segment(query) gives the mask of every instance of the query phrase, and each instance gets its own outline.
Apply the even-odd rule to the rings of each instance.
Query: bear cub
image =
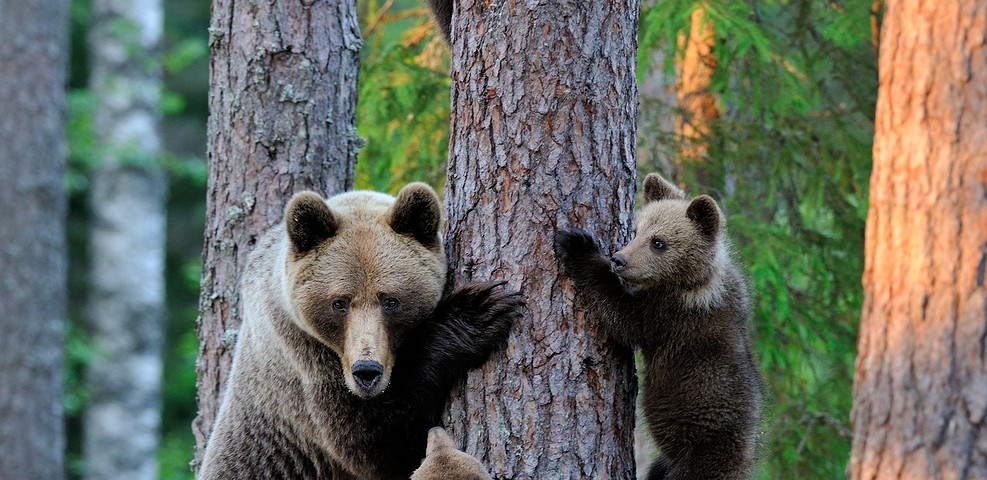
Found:
[[[649,174],[644,181],[644,206],[637,215],[637,229],[633,240],[610,258],[603,255],[594,240],[586,232],[576,229],[559,231],[555,238],[555,250],[564,274],[572,278],[577,296],[600,323],[601,330],[618,342],[641,349],[644,364],[643,399],[644,415],[649,431],[662,455],[649,468],[647,479],[749,479],[754,465],[762,386],[752,352],[748,293],[743,276],[730,259],[724,218],[715,200],[705,194],[693,199],[657,174]]]
[[[437,194],[425,184],[413,183],[403,188],[396,197],[374,192],[348,192],[326,200],[312,192],[299,193],[290,200],[283,222],[260,237],[244,271],[241,290],[243,324],[239,333],[231,373],[198,477],[204,479],[272,478],[313,479],[407,479],[423,459],[427,430],[438,424],[451,389],[471,369],[481,366],[491,354],[504,347],[510,328],[524,305],[519,293],[502,289],[503,282],[471,282],[443,295],[446,278],[446,261],[439,233],[441,214]]]
[[[410,480],[492,480],[485,467],[474,457],[459,450],[454,441],[442,427],[434,427],[429,431],[426,452],[426,456],[421,465],[412,475]]]

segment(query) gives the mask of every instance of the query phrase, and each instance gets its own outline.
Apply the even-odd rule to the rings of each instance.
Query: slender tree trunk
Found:
[[[507,352],[473,373],[450,407],[450,426],[469,452],[479,457],[497,478],[633,478],[634,381],[631,352],[599,337],[582,311],[574,308],[571,284],[560,280],[551,246],[555,228],[582,225],[600,239],[606,251],[629,240],[635,186],[636,39],[639,2],[458,2],[452,46],[452,123],[446,199],[451,280],[457,283],[474,278],[500,278],[525,291],[529,311],[512,332]]]
[[[99,137],[102,164],[93,173],[89,204],[94,218],[91,235],[90,295],[87,307],[95,353],[87,374],[90,397],[84,416],[84,450],[86,478],[103,480],[156,479],[161,405],[165,240],[165,177],[159,165],[160,144],[158,107],[161,81],[160,44],[163,26],[163,11],[159,0],[94,0],[90,42],[92,54],[91,87],[99,103],[94,120]]]
[[[354,129],[359,53],[362,42],[357,22],[355,0],[335,1],[304,0],[287,2],[272,0],[245,2],[216,0],[213,5],[210,33],[212,46],[208,159],[207,214],[200,301],[198,383],[199,414],[192,426],[197,440],[196,466],[211,430],[232,359],[231,355],[239,323],[239,278],[257,236],[282,218],[283,210],[292,193],[309,189],[328,196],[352,188],[357,151],[361,142]]]
[[[676,70],[678,75],[677,98],[680,109],[675,124],[676,136],[681,145],[680,158],[682,162],[694,165],[700,164],[706,160],[710,130],[710,123],[720,117],[715,97],[710,91],[713,72],[718,64],[714,53],[715,41],[715,30],[711,20],[707,18],[705,6],[699,5],[692,13],[690,19],[690,29],[687,35],[683,34],[679,39],[681,55],[677,60]],[[699,183],[705,186],[709,186],[709,180],[699,167],[697,174]]]
[[[0,203],[5,211],[0,216],[0,271],[3,277],[0,293],[0,475],[4,480],[64,478],[65,429],[62,402],[62,373],[67,262],[64,227],[67,204],[63,183],[66,160],[65,127],[65,94],[68,18],[68,2],[49,0],[0,0],[0,98],[4,102],[0,121]]]
[[[987,3],[977,0],[926,2],[888,0],[882,30],[879,64],[880,76],[863,283],[865,293],[854,388],[852,457],[848,468],[851,479],[987,479],[987,291],[984,284],[987,261],[987,123]]]

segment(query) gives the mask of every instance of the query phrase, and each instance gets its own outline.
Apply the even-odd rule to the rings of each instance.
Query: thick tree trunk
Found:
[[[201,343],[198,376],[199,415],[194,423],[198,464],[212,426],[232,359],[231,355],[239,323],[239,279],[246,259],[258,235],[281,219],[286,202],[297,191],[312,190],[327,196],[351,189],[360,140],[354,130],[359,52],[362,43],[356,17],[356,1],[293,1],[261,0],[252,2],[214,1],[210,31],[212,47],[208,159],[209,167],[207,214],[198,330]]]
[[[0,98],[3,102],[3,112],[0,116],[0,203],[4,210],[0,219],[0,271],[4,277],[0,289],[0,477],[8,480],[64,478],[65,433],[62,403],[62,368],[67,265],[64,227],[67,201],[62,182],[66,163],[64,86],[66,78],[68,15],[68,2],[49,0],[0,0]]]
[[[87,479],[157,479],[157,456],[161,403],[165,242],[165,178],[158,163],[160,147],[158,108],[161,87],[160,44],[163,26],[163,11],[159,0],[94,0],[90,42],[92,54],[91,87],[99,103],[95,118],[103,162],[93,173],[90,203],[92,214],[90,292],[87,308],[95,352],[87,376],[90,398],[84,416],[84,452]]]
[[[870,202],[866,234],[865,294],[854,388],[853,441],[849,473],[852,479],[987,479],[987,397],[987,292],[984,285],[987,257],[987,100],[984,87],[987,83],[987,4],[981,1],[921,2],[888,0],[880,46],[880,78]]]
[[[479,457],[497,478],[633,478],[634,381],[631,352],[599,337],[582,311],[574,308],[571,284],[559,280],[551,239],[556,228],[581,225],[599,238],[608,252],[629,239],[635,187],[636,36],[639,2],[460,2],[453,25],[452,70],[452,126],[446,192],[448,240],[451,279],[458,284],[472,278],[500,278],[525,291],[529,313],[514,327],[507,352],[472,374],[450,407],[450,427],[469,452]]]

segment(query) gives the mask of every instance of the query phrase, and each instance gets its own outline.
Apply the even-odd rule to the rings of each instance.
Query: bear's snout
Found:
[[[370,393],[373,388],[377,385],[383,376],[384,368],[382,364],[376,361],[360,360],[353,365],[351,370],[354,380],[360,388],[362,388],[366,393]]]
[[[624,269],[627,265],[627,258],[623,255],[619,253],[615,253],[611,259],[611,268],[613,272],[618,272]]]

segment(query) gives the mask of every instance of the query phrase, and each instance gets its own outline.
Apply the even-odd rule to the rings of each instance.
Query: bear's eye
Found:
[[[668,247],[664,240],[660,239],[661,238],[656,238],[651,241],[651,247],[654,249],[659,251],[664,250]]]
[[[331,304],[333,309],[335,313],[340,314],[345,314],[348,310],[349,304],[349,300],[345,298],[338,298],[333,300]]]
[[[398,299],[391,297],[383,297],[381,301],[381,305],[384,311],[391,313],[398,311],[400,307],[400,302]]]

